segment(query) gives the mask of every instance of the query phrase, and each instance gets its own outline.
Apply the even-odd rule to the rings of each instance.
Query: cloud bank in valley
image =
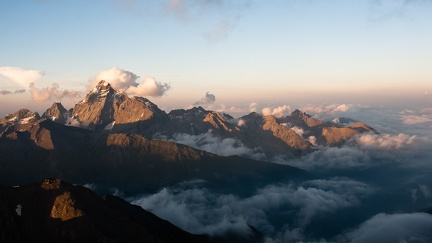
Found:
[[[385,243],[398,242],[429,242],[432,238],[432,215],[425,213],[411,213],[389,214],[385,214],[381,213],[374,216],[365,222],[357,229],[347,234],[345,240],[355,243],[366,242],[381,242]]]
[[[158,97],[162,96],[172,87],[166,83],[157,82],[155,78],[150,77],[146,77],[141,81],[137,81],[140,77],[129,71],[124,70],[117,67],[112,67],[112,68],[100,71],[95,77],[90,80],[87,89],[90,90],[94,88],[100,80],[104,80],[110,83],[114,89],[123,91],[130,95]]]
[[[198,149],[223,156],[237,155],[255,159],[260,160],[265,160],[266,156],[257,149],[252,149],[247,147],[240,141],[236,139],[230,138],[222,138],[215,136],[210,132],[197,135],[191,135],[187,134],[179,133],[173,135],[173,141],[177,143],[183,144]]]
[[[277,235],[278,231],[285,227],[303,228],[308,225],[315,216],[334,213],[343,208],[360,206],[362,198],[374,193],[374,189],[366,184],[344,178],[335,178],[330,180],[318,180],[308,181],[300,185],[289,184],[283,185],[270,185],[258,189],[255,194],[244,198],[231,194],[220,194],[214,193],[204,188],[199,188],[200,184],[188,188],[183,185],[171,188],[165,188],[155,194],[135,199],[131,202],[140,206],[173,223],[181,228],[194,233],[200,234],[205,233],[218,236],[231,230],[243,235],[251,234],[248,225],[256,227],[262,232],[272,235]],[[281,209],[284,214],[291,215],[291,225],[282,225],[275,227],[270,214]]]

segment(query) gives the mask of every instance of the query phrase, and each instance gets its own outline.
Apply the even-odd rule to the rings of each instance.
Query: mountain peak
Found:
[[[111,85],[109,85],[111,84],[105,81],[106,80],[101,80],[96,86],[95,88],[99,90],[107,90],[112,89]]]
[[[306,116],[310,117],[310,116],[303,112],[298,109],[297,109],[291,113],[291,116],[299,117],[303,116],[307,115]]]
[[[46,118],[51,120],[54,121],[64,124],[70,115],[69,113],[60,102],[54,102],[52,106],[45,111],[42,116],[42,118]]]
[[[12,114],[8,114],[2,119],[0,119],[0,123],[3,122],[9,122],[19,124],[25,124],[30,123],[39,119],[41,118],[37,112],[31,112],[30,110],[26,109],[21,109],[16,112]]]

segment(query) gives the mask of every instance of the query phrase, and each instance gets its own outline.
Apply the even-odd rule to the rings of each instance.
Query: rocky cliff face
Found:
[[[0,119],[0,125],[5,124],[26,124],[39,120],[40,118],[39,114],[36,112],[32,112],[27,109],[20,109],[20,110],[12,114],[8,114],[2,119]]]
[[[161,219],[137,206],[134,206],[115,196],[100,197],[90,190],[80,186],[74,186],[59,179],[45,179],[40,183],[34,183],[21,186],[9,187],[0,185],[0,241],[5,243],[14,242],[208,242],[208,237],[192,235]]]
[[[163,132],[164,125],[167,121],[168,117],[166,113],[162,111],[154,104],[145,98],[139,97],[130,98],[123,92],[116,91],[106,82],[102,80],[98,84],[92,91],[88,93],[85,99],[76,104],[72,112],[72,119],[85,124],[89,128],[93,130],[111,130],[115,132],[130,132],[143,134],[149,136],[157,132]]]
[[[65,109],[61,103],[59,103],[55,102],[55,103],[43,113],[42,118],[50,119],[50,120],[58,122],[64,124],[70,119],[70,112],[69,112]]]

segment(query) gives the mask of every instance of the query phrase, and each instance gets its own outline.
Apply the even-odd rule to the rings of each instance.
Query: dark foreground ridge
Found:
[[[167,221],[161,219],[137,206],[131,205],[120,198],[113,196],[98,197],[95,193],[88,189],[80,186],[74,186],[58,179],[50,180],[46,179],[39,183],[30,184],[18,187],[10,187],[0,186],[0,241],[5,243],[12,242],[206,242],[205,237],[190,234],[178,228]]]
[[[194,235],[180,229],[169,222],[160,218],[138,206],[132,205],[118,197],[109,195],[102,198],[98,196],[91,190],[81,186],[75,186],[58,179],[45,179],[41,182],[29,184],[22,186],[9,187],[0,185],[0,242],[4,243],[15,242],[165,242],[224,242],[232,240],[244,242],[262,241],[262,236],[251,228],[251,235],[240,238],[233,236],[224,236],[212,237],[204,235]]]

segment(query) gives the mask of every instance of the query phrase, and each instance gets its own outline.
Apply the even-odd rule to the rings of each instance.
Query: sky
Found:
[[[400,107],[408,109],[432,107],[432,32],[430,28],[432,24],[432,0],[283,0],[266,1],[244,0],[167,0],[163,1],[137,0],[73,0],[1,0],[0,5],[0,117],[24,107],[41,113],[54,102],[62,102],[66,108],[72,108],[92,87],[101,78],[117,83],[116,87],[132,95],[145,96],[166,111],[202,104],[211,109],[238,115],[249,113],[251,103],[260,108],[286,106],[292,108],[313,104],[327,105],[342,104]],[[215,99],[203,103],[209,96]]]

